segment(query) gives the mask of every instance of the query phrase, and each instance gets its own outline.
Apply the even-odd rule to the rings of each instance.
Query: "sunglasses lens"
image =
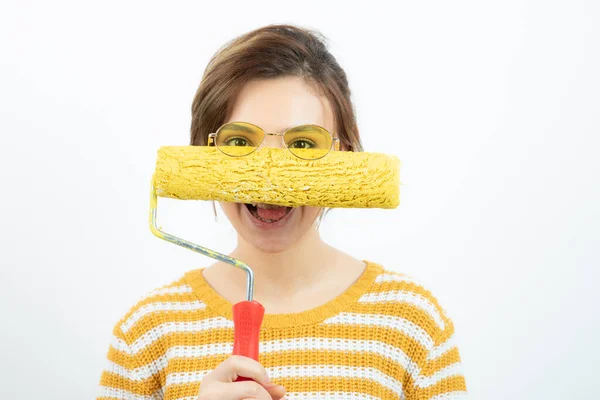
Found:
[[[298,157],[304,159],[318,159],[323,157],[330,151],[332,143],[332,137],[328,131],[321,127],[316,125],[300,125],[302,126],[295,127],[285,132],[284,136],[284,140],[289,150]]]
[[[262,142],[264,138],[264,132],[259,128],[251,124],[240,122],[234,122],[223,125],[217,132],[216,139],[216,146],[224,153],[231,156],[244,156],[253,152]]]

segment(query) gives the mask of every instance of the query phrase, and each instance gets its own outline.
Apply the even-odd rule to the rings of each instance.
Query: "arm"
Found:
[[[101,375],[97,400],[120,399],[162,399],[163,395],[156,365],[149,357],[147,349],[142,348],[124,334],[120,326],[120,322],[114,327],[112,340],[107,353],[106,365]]]
[[[458,348],[456,346],[453,322],[442,313],[445,324],[444,330],[439,330],[434,338],[434,346],[425,353],[425,357],[418,363],[420,370],[419,376],[413,381],[413,385],[407,396],[407,400],[457,400],[466,398],[466,385],[461,366],[461,361]]]

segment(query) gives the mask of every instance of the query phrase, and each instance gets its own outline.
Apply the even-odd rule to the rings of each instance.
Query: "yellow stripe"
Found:
[[[418,389],[417,391],[419,394],[419,399],[428,399],[433,396],[445,393],[456,391],[466,391],[466,385],[465,380],[463,376],[452,376],[444,379],[438,382],[434,385],[430,387],[422,389]]]
[[[439,358],[432,360],[430,360],[426,371],[421,372],[431,377],[435,372],[448,366],[454,363],[461,361],[460,358],[459,352],[457,348],[453,348],[453,349],[444,354]]]
[[[393,377],[400,377],[406,372],[400,364],[378,354],[366,352],[326,351],[322,350],[295,350],[275,353],[264,353],[259,356],[259,361],[265,368],[282,366],[305,365],[327,365],[344,366],[363,367],[367,366],[375,368]],[[231,355],[218,355],[220,356],[204,357],[201,360],[189,358],[174,358],[169,361],[169,373],[180,372],[192,372],[200,370],[211,370],[215,368]]]
[[[324,391],[349,391],[347,387],[354,387],[358,393],[367,394],[385,399],[397,399],[398,395],[376,382],[370,380],[357,378],[347,378],[343,379],[328,377],[307,377],[305,378],[288,378],[278,379],[276,383],[284,386],[288,392],[293,391],[293,392]],[[198,394],[200,387],[200,383],[192,384],[179,384],[169,386],[165,391],[165,399],[174,399],[187,396],[194,396]]]
[[[401,317],[424,329],[433,339],[438,334],[440,330],[435,321],[429,314],[420,308],[411,304],[403,303],[394,304],[390,302],[388,307],[382,307],[381,303],[378,305],[366,303],[362,303],[355,305],[350,309],[345,311],[350,312],[364,314],[372,314]]]
[[[133,357],[131,357],[117,350],[110,346],[109,350],[107,354],[107,359],[130,370],[142,367],[147,365],[151,362],[156,360],[155,358],[157,354],[162,354],[162,348],[158,346],[149,347],[138,353]],[[159,350],[161,353],[157,353]]]
[[[130,345],[149,331],[163,324],[171,322],[181,323],[184,322],[198,322],[216,317],[213,311],[205,308],[206,309],[183,311],[179,310],[175,311],[161,311],[147,314],[142,317],[128,330],[127,335]],[[395,316],[401,317],[424,329],[432,338],[438,335],[439,329],[434,321],[428,313],[417,307],[408,304],[396,305],[386,308],[386,309],[368,304],[358,304],[344,311],[361,314]],[[316,329],[329,329],[337,327],[340,330],[356,329],[357,325],[343,325],[323,325]],[[268,329],[262,329],[261,332],[268,332]],[[286,331],[293,335],[293,331]]]
[[[441,369],[460,361],[460,356],[458,348],[454,348],[435,360],[430,360],[428,364],[426,361],[419,361],[418,363],[421,370],[421,375],[431,376]],[[406,380],[406,385],[412,387],[415,383],[413,377],[408,373],[405,378]]]
[[[168,387],[164,390],[164,399],[179,399],[177,398],[196,396],[198,395],[201,384],[199,383],[192,383],[188,384],[180,384],[172,385]],[[165,384],[163,382],[163,387]]]
[[[156,386],[153,376],[145,380],[135,382],[127,379],[119,375],[104,371],[103,370],[100,381],[100,385],[126,390],[138,395],[150,396],[156,389],[152,389]]]
[[[390,328],[363,326],[327,325],[321,327],[310,336],[315,337],[362,340],[372,340],[376,338],[384,343],[398,347],[404,351],[407,355],[415,357],[415,361],[424,359],[427,353],[420,343],[410,337]],[[188,346],[192,344],[196,346],[218,343],[233,343],[234,333],[233,328],[214,328],[209,330],[196,332],[181,332],[171,333],[155,341],[133,357],[137,360],[143,359],[150,360],[150,355],[162,354],[168,348],[174,346]],[[302,330],[287,330],[279,332],[268,330],[262,330],[259,338],[260,342],[275,340],[282,340],[307,337]],[[142,366],[136,360],[135,367]]]
[[[140,300],[125,313],[117,323],[119,326],[127,320],[137,311],[144,306],[156,302],[192,301],[196,301],[198,300],[196,296],[192,291],[187,293],[174,293],[156,294]],[[187,285],[187,283],[181,279],[168,285],[166,285],[148,293],[154,292],[158,290]]]

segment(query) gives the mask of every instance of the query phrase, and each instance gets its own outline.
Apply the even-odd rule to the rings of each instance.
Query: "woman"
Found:
[[[114,340],[108,353],[110,367],[102,373],[100,399],[125,398],[196,399],[200,400],[233,399],[321,399],[455,399],[465,394],[465,383],[460,371],[460,356],[453,340],[453,324],[430,292],[406,276],[369,261],[359,260],[325,243],[319,236],[318,225],[325,210],[315,207],[277,207],[266,204],[222,203],[221,207],[238,234],[238,245],[230,255],[252,266],[255,273],[254,298],[266,308],[260,339],[260,363],[245,357],[231,355],[233,338],[231,306],[245,299],[245,272],[222,262],[187,272],[183,277],[145,296],[115,325]],[[317,33],[289,25],[271,25],[248,33],[229,43],[210,60],[192,106],[191,145],[217,145],[226,155],[228,145],[237,147],[262,145],[295,149],[315,146],[310,140],[297,140],[284,133],[290,128],[312,124],[334,152],[333,140],[339,140],[340,151],[362,151],[346,76]],[[231,126],[249,128],[250,136],[234,135]],[[234,382],[238,376],[251,377],[254,381]]]

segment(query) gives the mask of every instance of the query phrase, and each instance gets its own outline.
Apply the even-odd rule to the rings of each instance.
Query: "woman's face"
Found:
[[[301,78],[284,77],[284,78],[253,80],[248,82],[239,93],[232,107],[230,117],[224,122],[242,121],[251,123],[260,127],[267,132],[282,132],[291,127],[306,124],[315,124],[323,127],[333,134],[334,130],[334,117],[328,101],[325,97],[316,95],[314,90]],[[248,243],[263,252],[274,253],[282,252],[293,246],[308,234],[316,234],[312,228],[321,208],[307,206],[270,209],[268,205],[260,204],[256,207],[249,207],[245,204],[226,202],[220,202],[221,207],[240,236]],[[265,146],[274,147],[283,147],[281,136],[266,136]]]

